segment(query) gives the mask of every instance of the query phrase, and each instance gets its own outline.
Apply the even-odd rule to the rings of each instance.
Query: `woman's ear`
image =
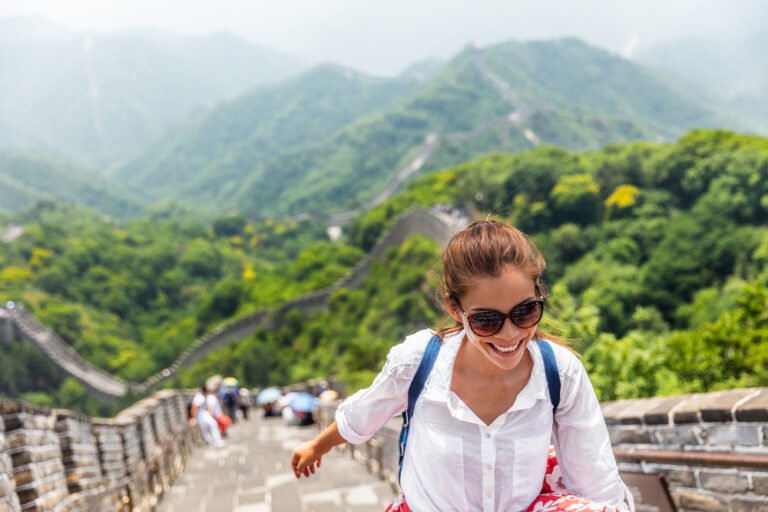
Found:
[[[445,298],[446,303],[448,308],[449,315],[458,323],[463,324],[463,320],[459,307],[458,300],[452,296],[446,293]]]

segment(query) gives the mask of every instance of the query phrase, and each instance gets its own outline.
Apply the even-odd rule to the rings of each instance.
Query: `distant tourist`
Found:
[[[237,419],[237,411],[239,407],[240,400],[239,395],[239,391],[237,387],[228,385],[223,387],[220,393],[221,401],[225,410],[225,414],[231,419],[232,423],[236,423]]]
[[[248,421],[248,416],[249,410],[252,404],[251,402],[252,398],[250,392],[247,387],[242,387],[239,391],[239,406],[244,420]]]
[[[223,443],[217,423],[207,406],[207,399],[208,391],[204,384],[194,395],[190,409],[190,424],[198,427],[204,440],[209,445],[216,447],[222,447]]]
[[[385,366],[369,388],[357,392],[338,407],[335,422],[315,439],[296,448],[290,461],[296,478],[317,472],[322,456],[341,443],[364,444],[398,412],[408,416],[402,442],[400,485],[404,494],[387,509],[392,512],[481,511],[634,511],[632,495],[621,481],[599,403],[581,361],[563,342],[539,329],[546,297],[541,277],[546,266],[543,256],[525,234],[501,221],[475,221],[452,238],[443,254],[442,294],[445,308],[454,323],[445,329],[418,331],[390,350]]]

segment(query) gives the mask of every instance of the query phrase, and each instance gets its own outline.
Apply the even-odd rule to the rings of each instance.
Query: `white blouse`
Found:
[[[417,512],[500,512],[523,511],[540,493],[545,474],[549,445],[554,443],[564,484],[569,491],[600,503],[616,506],[621,510],[632,510],[631,499],[619,476],[601,409],[584,367],[574,354],[559,345],[552,344],[561,378],[561,399],[553,426],[552,406],[548,392],[543,362],[536,343],[528,344],[534,363],[531,377],[509,410],[487,425],[450,389],[454,362],[464,336],[462,331],[445,337],[437,361],[415,406],[401,478],[401,486],[409,506]],[[336,412],[336,419],[340,434],[350,443],[359,444],[368,440],[393,417],[406,409],[408,389],[433,332],[426,329],[413,334],[391,349],[384,367],[370,387],[359,391],[343,402]]]

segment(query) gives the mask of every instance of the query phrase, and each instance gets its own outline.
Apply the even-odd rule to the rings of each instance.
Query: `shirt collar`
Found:
[[[457,354],[465,335],[465,331],[463,330],[444,336],[443,345],[434,368],[423,393],[428,399],[446,403],[454,416],[466,421],[468,412],[472,416],[471,411],[462,411],[467,406],[455,399],[450,390],[453,367]],[[533,361],[533,368],[528,382],[521,391],[514,403],[507,413],[532,408],[538,400],[549,400],[543,362],[537,342],[531,341],[526,348],[531,354]]]

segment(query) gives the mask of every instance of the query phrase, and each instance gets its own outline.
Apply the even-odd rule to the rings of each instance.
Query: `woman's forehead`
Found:
[[[465,308],[484,307],[498,309],[510,308],[535,295],[535,284],[531,277],[516,267],[507,267],[497,276],[484,276],[475,278],[469,282],[467,290],[462,299]]]

